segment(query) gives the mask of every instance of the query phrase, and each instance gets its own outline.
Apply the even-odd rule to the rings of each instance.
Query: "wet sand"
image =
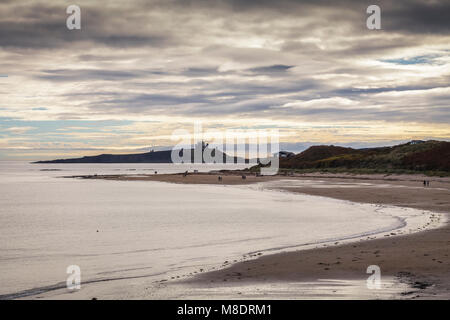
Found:
[[[367,279],[366,269],[370,265],[379,265],[382,277],[393,277],[408,284],[410,289],[404,292],[397,298],[422,299],[450,299],[450,228],[447,222],[444,227],[415,233],[409,235],[393,236],[346,244],[337,243],[332,246],[260,256],[256,259],[236,263],[219,270],[198,275],[185,283],[196,286],[214,283],[215,287],[228,286],[234,284],[247,285],[279,282],[292,283],[322,279],[350,279],[363,280]],[[293,177],[275,176],[267,176],[263,177],[247,176],[245,180],[239,175],[221,174],[222,181],[218,180],[218,174],[193,174],[186,176],[177,174],[171,175],[136,176],[98,176],[90,178],[121,180],[147,180],[177,183],[212,184],[246,184],[266,181],[274,182],[270,188],[292,192],[328,197],[358,202],[391,205],[429,210],[444,213],[449,222],[450,204],[450,178],[426,177],[416,175],[388,176],[378,175],[364,176],[342,175],[305,175]],[[290,187],[288,183],[279,182],[285,179],[307,181],[300,186]],[[423,187],[423,179],[431,180],[430,187]]]

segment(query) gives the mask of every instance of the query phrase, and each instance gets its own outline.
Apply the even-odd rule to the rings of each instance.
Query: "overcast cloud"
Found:
[[[62,150],[74,150],[74,154],[86,154],[82,150],[137,150],[154,145],[170,145],[170,133],[175,129],[192,127],[193,120],[202,120],[205,128],[221,129],[279,128],[286,146],[312,143],[375,144],[421,138],[450,139],[450,2],[443,0],[352,1],[296,0],[227,0],[75,1],[81,8],[82,29],[70,31],[66,27],[66,8],[72,1],[4,0],[0,4],[0,138],[0,157],[50,157]],[[377,3],[382,9],[382,30],[367,30],[366,25],[366,7]],[[30,153],[51,148],[53,152]]]

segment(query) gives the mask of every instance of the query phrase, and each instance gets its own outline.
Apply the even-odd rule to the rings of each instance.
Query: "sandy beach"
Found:
[[[216,271],[204,273],[183,282],[193,288],[212,283],[217,287],[235,284],[242,286],[246,284],[284,282],[292,283],[322,279],[342,279],[363,280],[367,279],[366,268],[370,265],[379,265],[383,277],[394,278],[409,285],[410,289],[395,298],[414,299],[450,299],[450,228],[447,222],[443,227],[401,236],[397,235],[345,244],[336,243],[332,246],[282,253],[263,255],[255,259],[236,263]],[[82,178],[122,180],[142,180],[194,184],[221,184],[234,185],[264,182],[274,182],[268,184],[271,189],[346,200],[356,202],[414,208],[443,213],[447,220],[450,212],[450,179],[443,177],[426,177],[419,175],[356,175],[311,174],[291,177],[281,176],[269,176],[259,177],[247,175],[245,180],[240,175],[228,173],[212,174],[190,174],[186,176],[181,174],[132,176],[119,175],[111,176],[86,176]],[[290,186],[287,182],[293,180],[305,182],[300,185]],[[430,180],[430,186],[424,188],[422,180]],[[292,298],[302,298],[300,294]],[[218,179],[219,174],[223,179]]]

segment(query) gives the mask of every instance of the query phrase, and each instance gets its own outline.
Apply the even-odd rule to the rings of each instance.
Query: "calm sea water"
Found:
[[[424,223],[424,214],[419,210],[396,208],[383,208],[337,200],[266,190],[263,185],[240,186],[183,185],[143,181],[113,181],[68,179],[61,176],[84,174],[149,174],[156,170],[160,173],[192,171],[194,166],[181,167],[163,164],[59,164],[31,164],[20,162],[0,162],[0,298],[10,298],[33,295],[65,286],[68,265],[79,265],[82,273],[82,290],[89,290],[90,285],[122,279],[140,279],[149,283],[183,276],[201,268],[206,270],[254,252],[272,252],[305,245],[361,236],[398,228],[412,227]],[[126,297],[127,286],[115,293],[119,297]],[[207,171],[212,167],[199,167],[199,171]]]

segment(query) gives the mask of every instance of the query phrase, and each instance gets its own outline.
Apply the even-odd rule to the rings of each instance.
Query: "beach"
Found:
[[[290,176],[254,176],[243,171],[199,166],[176,167],[163,164],[52,165],[12,162],[2,164],[0,222],[1,282],[0,299],[296,299],[407,299],[448,298],[449,240],[448,211],[449,205],[449,178],[412,175],[368,176],[316,174]],[[66,268],[72,264],[82,269],[82,290],[66,289]],[[367,289],[368,266],[378,266],[381,272],[382,288],[378,290]],[[428,187],[422,186],[425,179],[431,181]]]
[[[183,281],[175,281],[174,286],[182,284],[191,290],[190,294],[205,298],[206,293],[198,293],[214,289],[218,290],[237,286],[240,296],[246,289],[282,283],[286,285],[324,279],[343,280],[364,282],[367,278],[366,268],[372,264],[380,267],[382,276],[388,279],[395,279],[400,283],[407,284],[407,288],[393,298],[404,299],[450,299],[450,227],[446,221],[441,227],[423,231],[417,230],[410,234],[399,235],[394,233],[380,238],[372,237],[356,242],[319,246],[309,249],[263,255],[251,260],[234,263],[219,270],[203,273]],[[264,182],[267,188],[277,190],[379,205],[386,205],[419,209],[442,213],[447,222],[450,209],[450,178],[428,177],[417,175],[368,175],[360,176],[350,175],[312,174],[292,177],[278,176],[269,176],[259,177],[247,175],[245,180],[240,174],[209,173],[185,175],[180,174],[141,176],[132,177],[120,176],[88,177],[99,179],[138,180],[146,180],[175,183],[198,184],[221,184],[238,185]],[[281,298],[303,298],[302,290],[289,293]],[[430,187],[423,187],[424,179],[430,180]],[[247,297],[258,297],[258,293],[252,292]],[[332,293],[326,298],[335,298]],[[260,297],[267,297],[261,292]]]

